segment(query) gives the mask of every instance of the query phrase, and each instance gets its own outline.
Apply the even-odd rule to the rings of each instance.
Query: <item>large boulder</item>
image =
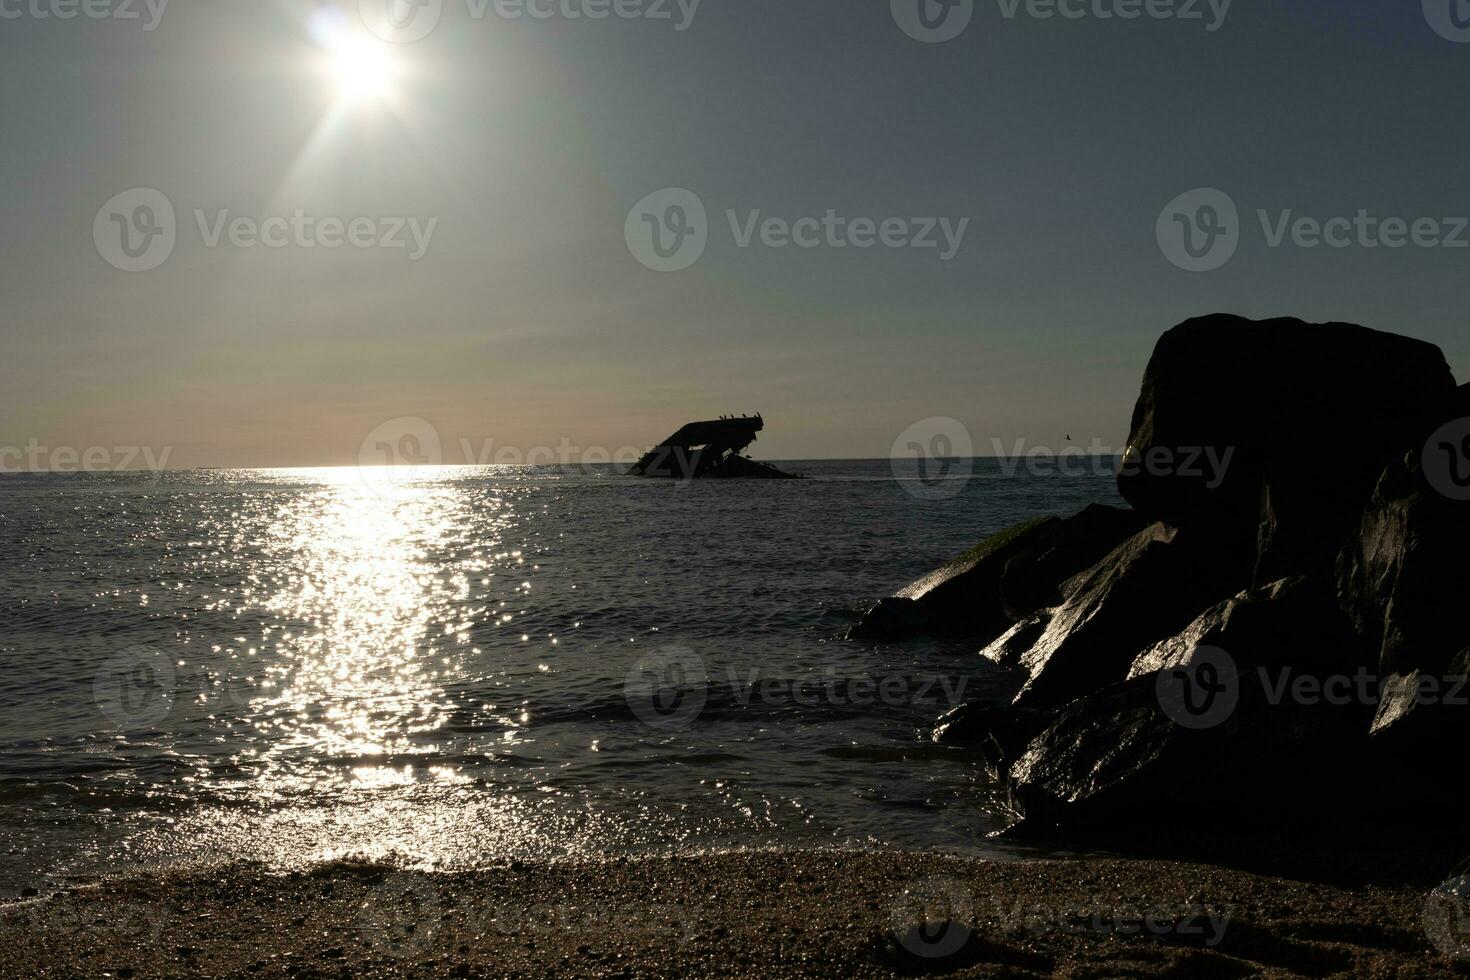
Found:
[[[1013,624],[1000,597],[1000,584],[1009,561],[1026,550],[1055,525],[1062,523],[1055,517],[1042,517],[1018,524],[994,534],[969,551],[874,606],[848,634],[848,639],[895,639],[927,631],[988,641]]]
[[[1134,510],[1094,504],[1048,528],[1045,533],[1037,535],[1024,552],[1007,563],[1000,585],[1000,596],[1008,615],[1019,622],[1039,610],[1059,605],[1064,599],[1063,586],[1077,574],[1093,566],[1123,542],[1144,529],[1150,523]]]
[[[1201,647],[1224,651],[1239,668],[1307,672],[1317,677],[1333,674],[1354,674],[1371,666],[1371,657],[1349,629],[1330,586],[1316,579],[1294,577],[1242,592],[1207,609],[1181,631],[1138,653],[1127,674],[1130,680],[1187,665]]]
[[[1459,833],[1458,769],[1470,724],[1470,632],[1461,613],[1470,582],[1470,387],[1458,390],[1437,347],[1348,325],[1210,317],[1185,323],[1164,335],[1148,368],[1118,486],[1136,511],[1086,515],[1100,542],[1141,519],[1150,522],[1069,579],[1058,572],[1086,550],[1072,529],[1066,558],[1050,562],[1067,522],[1047,525],[1007,560],[997,588],[1009,626],[982,653],[1024,677],[1009,706],[996,695],[945,715],[934,738],[978,746],[986,762],[1005,779],[1023,819],[1018,833],[1111,843],[1154,842],[1162,835],[1274,835],[1289,827],[1309,844],[1418,830],[1442,842]]]
[[[1069,598],[1053,612],[1041,635],[1020,658],[1020,665],[1029,675],[1013,703],[1029,710],[1056,708],[1126,678],[1137,653],[1186,626],[1201,610],[1244,587],[1238,570],[1214,560],[1215,537],[1201,529],[1183,530],[1156,523],[1138,533],[1064,586]]]
[[[1091,566],[1147,523],[1131,510],[1093,504],[1069,518],[1044,517],[1025,521],[989,537],[975,548],[875,605],[848,634],[850,639],[897,639],[926,632],[987,642],[1044,609],[1062,602],[1064,582]]]
[[[1093,840],[1144,848],[1163,843],[1163,835],[1177,835],[1169,844],[1200,845],[1207,836],[1276,834],[1290,828],[1322,836],[1333,827],[1355,822],[1354,802],[1361,797],[1362,759],[1347,748],[1355,741],[1363,742],[1363,712],[1352,706],[1275,702],[1256,672],[1243,672],[1238,676],[1231,713],[1214,724],[1198,728],[1180,724],[1164,707],[1155,675],[1146,675],[1111,686],[1065,708],[1009,768],[1009,790],[1023,821],[1009,832],[1015,837],[1063,837],[1072,841]]]
[[[1257,583],[1330,566],[1385,465],[1406,449],[1419,446],[1455,396],[1455,383],[1440,349],[1428,343],[1347,324],[1309,324],[1295,319],[1254,320],[1215,314],[1187,321],[1163,334],[1147,367],[1118,481],[1121,494],[1144,516],[1177,525],[1202,524],[1231,529],[1231,539],[1247,542],[1256,537]]]

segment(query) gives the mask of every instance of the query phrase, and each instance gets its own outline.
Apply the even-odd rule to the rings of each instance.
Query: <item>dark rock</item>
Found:
[[[1323,835],[1349,821],[1340,818],[1361,795],[1362,760],[1344,747],[1363,740],[1364,712],[1355,706],[1273,704],[1258,673],[1245,671],[1237,679],[1238,700],[1231,715],[1212,727],[1188,728],[1177,723],[1162,707],[1155,674],[1115,684],[1065,708],[1009,769],[1011,796],[1024,821],[1011,836],[1045,837],[1060,833],[1073,840],[1132,841],[1146,848],[1151,842],[1138,836],[1182,831],[1185,837],[1208,834],[1274,834],[1292,829]]]
[[[1224,650],[1240,668],[1288,669],[1317,675],[1352,674],[1371,665],[1371,657],[1351,633],[1329,585],[1304,577],[1294,577],[1241,593],[1206,610],[1183,630],[1140,653],[1127,674],[1131,679],[1186,665],[1201,646]]]
[[[912,601],[919,617],[912,617],[913,609],[888,601],[879,604],[848,633],[849,639],[890,639],[929,630],[946,635],[969,637],[987,641],[1012,625],[1000,597],[1000,582],[1008,562],[1033,544],[1039,535],[1060,522],[1056,517],[1042,517],[1018,524],[989,537],[975,548],[900,591],[895,598]]]
[[[1122,495],[1144,516],[1178,525],[1205,524],[1230,532],[1224,540],[1258,536],[1257,583],[1329,566],[1386,463],[1408,449],[1417,447],[1449,409],[1456,384],[1437,346],[1348,324],[1309,324],[1293,319],[1254,321],[1219,314],[1184,322],[1161,337],[1146,370],[1118,483]]]
[[[880,640],[891,640],[905,638],[923,633],[930,628],[929,620],[914,600],[902,597],[886,597],[864,614],[859,623],[852,627],[847,634],[847,639]]]
[[[1063,582],[1092,565],[1145,525],[1143,520],[1131,511],[1094,504],[1070,518],[1041,517],[1010,527],[985,540],[974,549],[875,605],[848,634],[849,639],[894,640],[927,632],[987,642],[1037,611],[1063,601]]]
[[[1045,632],[1054,614],[1051,609],[1043,609],[1028,616],[981,650],[981,656],[1006,669],[1013,670],[1021,669],[1023,657],[1036,643]]]
[[[1426,477],[1427,454],[1441,447],[1427,444],[1422,453],[1409,453],[1385,469],[1356,535],[1344,549],[1338,562],[1338,585],[1346,615],[1373,650],[1380,679],[1378,707],[1371,726],[1375,749],[1413,795],[1405,794],[1405,803],[1423,809],[1455,804],[1444,797],[1470,732],[1470,625],[1463,613],[1470,590],[1470,502],[1446,494],[1459,491],[1454,485],[1436,486],[1433,480],[1447,478],[1451,471],[1443,469],[1436,478]]]
[[[1222,565],[1214,558],[1213,536],[1154,524],[1128,540],[1069,585],[1070,597],[1054,613],[1039,639],[1021,656],[1021,665],[1030,675],[1015,699],[1015,704],[1032,709],[1055,708],[1126,678],[1137,653],[1186,626],[1202,609],[1240,590],[1239,571]]]
[[[1038,610],[1058,605],[1063,601],[1062,584],[1081,572],[1092,567],[1120,544],[1143,529],[1149,522],[1135,511],[1093,504],[1076,514],[1048,527],[1044,533],[1036,536],[1035,544],[1007,563],[1000,586],[1001,598],[1011,619],[1018,621]]]
[[[25,887],[21,889],[20,897],[25,898],[35,897],[39,896],[39,890],[34,887]]]
[[[932,740],[939,744],[973,746],[978,748],[993,779],[1003,779],[1008,767],[1031,741],[1054,720],[1049,713],[1033,712],[991,702],[966,702],[945,713],[938,721],[932,733]]]
[[[1338,586],[1353,626],[1379,650],[1378,665],[1383,674],[1405,675],[1419,670],[1443,675],[1453,657],[1470,644],[1470,626],[1462,615],[1470,589],[1470,501],[1451,500],[1426,482],[1420,454],[1411,452],[1385,469],[1355,536],[1343,550],[1338,563]]]
[[[1452,657],[1442,674],[1419,669],[1384,676],[1379,692],[1378,706],[1370,733],[1384,740],[1397,739],[1400,746],[1413,749],[1413,754],[1419,758],[1432,757],[1436,762],[1455,763],[1470,725],[1470,647]]]

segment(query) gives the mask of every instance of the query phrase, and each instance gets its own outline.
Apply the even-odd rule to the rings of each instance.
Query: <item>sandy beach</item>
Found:
[[[1470,972],[1450,956],[1465,941],[1457,910],[1416,885],[1362,886],[1288,880],[1188,863],[1119,860],[987,862],[925,854],[798,852],[540,865],[520,864],[463,874],[410,873],[374,864],[334,863],[309,872],[273,873],[259,866],[233,866],[165,876],[110,879],[87,887],[7,904],[0,911],[0,973],[9,976],[165,977],[170,976],[335,977],[339,976],[856,977],[933,974],[965,976],[1455,976]]]

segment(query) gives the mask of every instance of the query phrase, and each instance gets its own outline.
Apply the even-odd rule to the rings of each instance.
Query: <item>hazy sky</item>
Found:
[[[539,0],[554,16],[507,18],[473,0],[446,0],[428,37],[378,50],[363,44],[347,98],[330,70],[344,37],[368,36],[355,0],[335,23],[308,0],[174,0],[155,23],[145,0],[116,17],[59,19],[69,0],[0,0],[0,446],[170,447],[175,466],[350,463],[368,431],[396,415],[430,419],[448,445],[644,447],[694,417],[762,410],[770,426],[754,452],[765,458],[886,455],[899,432],[928,415],[960,418],[987,455],[993,438],[1059,447],[1064,434],[1121,448],[1143,367],[1158,333],[1185,317],[1213,311],[1355,321],[1441,344],[1460,379],[1470,377],[1465,299],[1470,247],[1366,247],[1356,229],[1344,247],[1273,244],[1256,211],[1270,217],[1440,219],[1438,243],[1470,212],[1464,97],[1470,60],[1443,0],[1236,0],[1220,22],[1220,3],[1153,0],[1155,13],[1189,5],[1202,19],[1098,17],[1148,7],[1136,0],[1069,0],[1079,18],[1041,18],[1008,0],[977,0],[964,33],[940,44],[913,40],[918,0],[734,0],[658,1],[671,18],[567,18],[614,0]],[[1184,272],[1160,249],[1155,226],[1172,198],[1201,186],[1222,189],[1239,209],[1237,252],[1213,272]],[[639,201],[669,187],[691,190],[707,210],[705,252],[685,271],[654,272],[635,258],[626,233],[644,226]],[[940,217],[965,234],[953,257],[937,224],[938,248],[836,247],[807,223],[802,247],[740,242],[742,226],[757,218],[887,219],[894,243]],[[175,209],[173,252],[150,272],[117,269],[96,242],[122,233],[103,204],[136,187],[159,191]],[[277,248],[241,246],[219,220],[293,218],[370,220],[375,243],[401,218],[433,231],[420,258],[405,224],[402,248],[313,247],[275,222]],[[114,212],[141,232],[161,227],[131,197]],[[656,197],[651,220],[676,219]],[[126,0],[88,0],[98,14]]]

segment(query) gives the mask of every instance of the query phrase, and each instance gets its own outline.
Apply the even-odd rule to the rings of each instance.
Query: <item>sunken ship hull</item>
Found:
[[[688,423],[645,455],[628,471],[633,476],[686,480],[706,478],[799,479],[797,475],[785,472],[772,465],[750,459],[744,453],[764,428],[763,417],[758,415]]]

